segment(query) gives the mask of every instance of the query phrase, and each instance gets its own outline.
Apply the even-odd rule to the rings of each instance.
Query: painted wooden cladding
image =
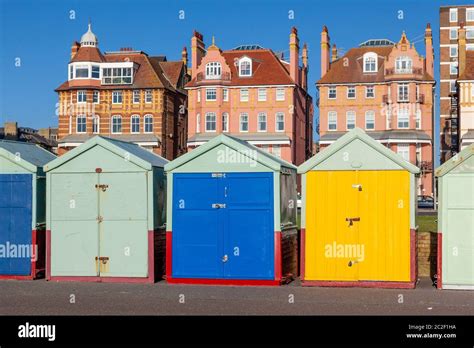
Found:
[[[305,202],[306,206],[305,280],[352,281],[396,281],[405,282],[410,280],[410,174],[406,171],[311,171],[307,173]],[[346,248],[342,256],[337,254],[341,247]],[[353,217],[352,226],[348,225]]]

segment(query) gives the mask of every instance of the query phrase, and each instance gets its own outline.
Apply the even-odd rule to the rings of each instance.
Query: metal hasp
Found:
[[[213,205],[212,203],[212,208],[215,209],[217,209],[226,208],[226,204],[218,203],[214,203]]]
[[[345,220],[348,222],[349,222],[349,226],[353,226],[353,222],[356,221],[354,222],[358,222],[360,221],[360,217],[355,217],[351,218],[347,217]]]
[[[352,188],[356,188],[358,191],[362,191],[362,185],[360,184],[354,184],[353,183]]]
[[[109,186],[105,184],[96,184],[95,186],[96,190],[98,188],[102,190],[102,192],[105,192]]]

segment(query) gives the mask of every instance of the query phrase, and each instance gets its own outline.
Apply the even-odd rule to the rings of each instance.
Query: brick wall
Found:
[[[425,232],[418,232],[417,235],[417,241],[418,263],[418,277],[432,277],[436,274],[437,258],[437,233]]]

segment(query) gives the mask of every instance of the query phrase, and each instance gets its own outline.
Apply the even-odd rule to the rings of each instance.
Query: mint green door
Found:
[[[100,248],[99,252],[100,268],[100,275],[104,277],[148,277],[148,267],[147,190],[147,172],[125,172],[123,173],[100,173],[99,178],[99,214],[100,218],[99,231]]]
[[[98,181],[98,174],[88,173],[77,175],[54,173],[52,177],[50,189],[51,198],[51,276],[98,276],[96,260],[99,250],[97,210],[98,212],[98,192],[95,186]]]

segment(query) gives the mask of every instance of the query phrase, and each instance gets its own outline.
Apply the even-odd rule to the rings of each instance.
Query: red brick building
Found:
[[[183,52],[182,61],[169,61],[163,56],[150,56],[143,52],[126,48],[116,52],[107,52],[103,53],[99,50],[97,37],[92,33],[90,23],[89,29],[82,37],[80,43],[74,42],[71,49],[71,55],[68,67],[68,80],[58,87],[59,102],[58,153],[62,154],[97,134],[135,143],[171,160],[186,152],[187,117],[185,85],[188,81],[187,68],[187,54]]]

